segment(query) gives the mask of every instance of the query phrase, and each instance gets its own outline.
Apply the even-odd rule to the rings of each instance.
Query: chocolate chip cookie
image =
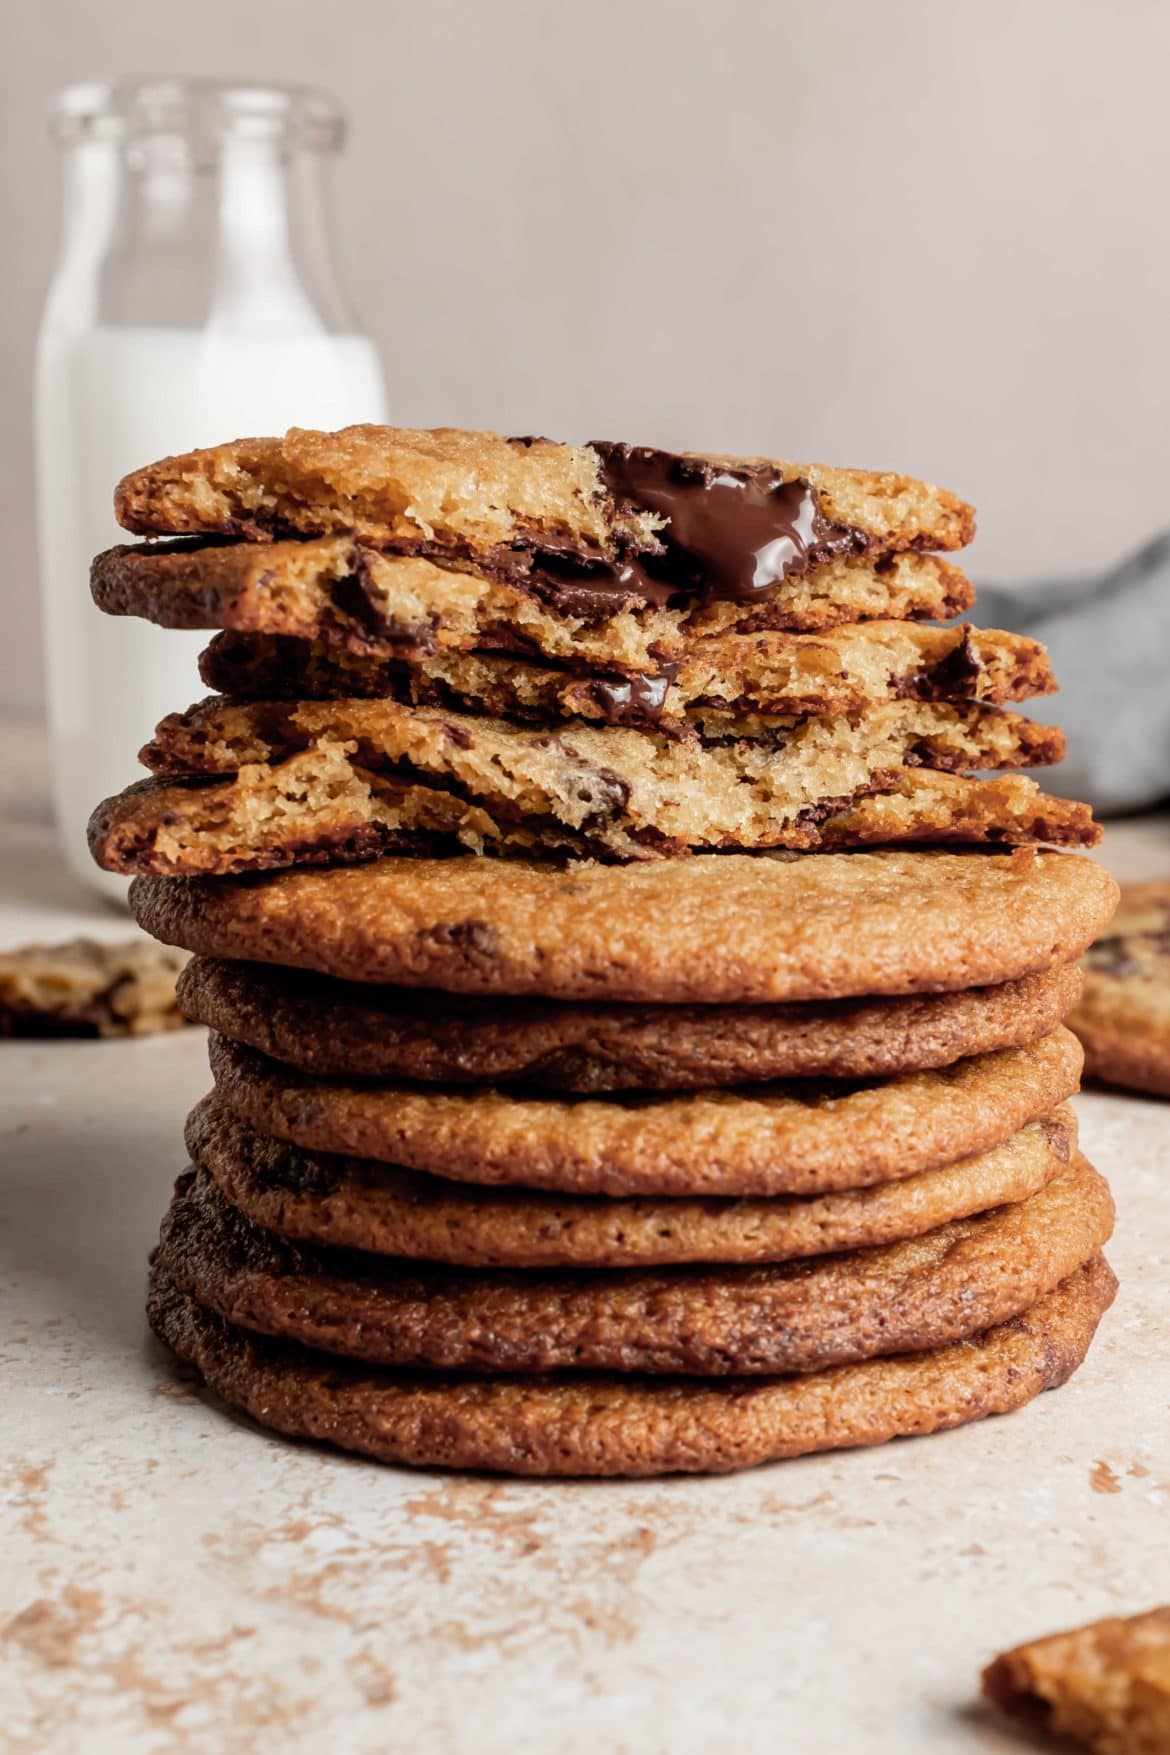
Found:
[[[211,1094],[189,1115],[185,1139],[193,1161],[213,1178],[230,1203],[262,1229],[294,1240],[404,1258],[474,1267],[615,1267],[706,1262],[742,1263],[789,1260],[900,1241],[956,1219],[1029,1197],[1045,1186],[1068,1162],[1077,1136],[1072,1111],[1064,1105],[976,1157],[874,1187],[819,1196],[754,1198],[618,1198],[549,1194],[524,1189],[474,1187],[368,1160],[306,1151],[257,1132]]]
[[[310,1150],[351,1154],[476,1184],[521,1186],[587,1194],[732,1196],[821,1193],[878,1184],[988,1150],[1068,1098],[1078,1089],[1082,1057],[1077,1039],[1062,1027],[1034,1044],[972,1058],[945,1069],[856,1084],[781,1083],[676,1095],[572,1099],[420,1086],[358,1085],[312,1078],[213,1034],[209,1052],[218,1095],[227,1107],[257,1130]]]
[[[994,1703],[1061,1738],[1068,1737],[1104,1755],[1151,1755],[1170,1746],[1170,1607],[1163,1606],[1128,1618],[1108,1618],[1074,1630],[1034,1640],[1000,1655],[983,1673],[983,1691]]]
[[[1154,882],[1122,888],[1120,904],[1107,933],[1090,948],[1083,959],[1084,996],[1068,1020],[1085,1047],[1087,1075],[1099,1081],[1170,1097],[1170,882]]]
[[[961,548],[975,532],[972,510],[950,493],[907,477],[768,459],[678,454],[608,442],[577,446],[452,429],[416,430],[357,425],[332,434],[294,428],[282,438],[245,439],[157,462],[123,479],[115,494],[115,511],[122,526],[139,534],[221,534],[253,540],[345,534],[399,552],[471,559],[504,575],[537,559],[598,570],[587,579],[594,590],[673,595],[689,589],[716,597],[761,595],[773,583],[842,553]]]
[[[641,1089],[686,1090],[783,1078],[866,1078],[944,1066],[971,1055],[1027,1043],[1055,1028],[1080,994],[1081,978],[1075,963],[993,986],[942,994],[773,1006],[668,1006],[579,1004],[503,997],[488,999],[333,981],[304,971],[212,958],[194,958],[179,981],[179,999],[188,1017],[277,1060],[323,1076],[455,1083],[498,1083],[585,1094]]]
[[[160,1232],[157,1264],[178,1288],[233,1324],[368,1363],[401,1367],[496,1373],[607,1371],[698,1376],[755,1376],[818,1370],[877,1356],[948,1345],[1019,1315],[1097,1253],[1113,1232],[1113,1206],[1105,1181],[1081,1157],[1028,1200],[938,1227],[910,1240],[814,1260],[763,1265],[578,1271],[465,1269],[403,1262],[292,1243],[253,1227],[203,1171],[181,1175]]]
[[[847,713],[890,701],[932,700],[1000,705],[1053,691],[1055,682],[1044,647],[1022,635],[966,627],[936,628],[885,620],[836,627],[815,635],[770,632],[694,640],[683,655],[646,673],[614,672],[576,662],[554,666],[517,655],[486,652],[442,652],[407,663],[344,651],[293,637],[227,633],[219,635],[200,659],[201,674],[210,687],[237,698],[281,700],[388,696],[526,720],[582,718],[595,723],[648,727],[675,736],[764,737],[785,729],[776,719]]]
[[[344,979],[488,995],[540,995],[556,999],[713,1004],[769,1003],[949,991],[1015,979],[1076,958],[1110,920],[1119,890],[1109,873],[1092,861],[1043,849],[991,853],[895,850],[820,856],[711,855],[650,864],[556,867],[519,861],[397,859],[325,872],[301,871],[248,880],[140,878],[131,886],[131,902],[141,926],[161,940],[204,954],[314,970]]]
[[[53,945],[36,944],[0,953],[0,1036],[135,1036],[177,1029],[187,1022],[176,1001],[176,981],[187,955],[142,938],[106,943],[83,937]]]

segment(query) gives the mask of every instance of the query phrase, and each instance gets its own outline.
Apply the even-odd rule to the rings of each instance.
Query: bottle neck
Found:
[[[167,327],[269,337],[350,332],[357,327],[343,289],[327,221],[325,154],[269,136],[256,139],[244,131],[221,138],[213,151],[179,132],[84,138],[69,146],[64,153],[65,192],[62,246],[48,313],[49,321],[65,327]]]

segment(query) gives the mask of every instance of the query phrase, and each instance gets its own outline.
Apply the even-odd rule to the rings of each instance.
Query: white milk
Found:
[[[244,436],[282,433],[292,425],[328,429],[386,418],[383,380],[376,350],[364,336],[315,333],[262,338],[163,328],[100,328],[67,336],[48,327],[41,333],[37,377],[37,463],[41,577],[55,804],[66,860],[79,880],[124,901],[127,881],[98,871],[87,850],[85,827],[95,804],[143,775],[135,758],[159,719],[206,694],[195,661],[211,634],[167,631],[135,618],[103,616],[93,605],[88,588],[89,562],[99,550],[132,540],[113,520],[112,490],[123,475],[163,456]]]

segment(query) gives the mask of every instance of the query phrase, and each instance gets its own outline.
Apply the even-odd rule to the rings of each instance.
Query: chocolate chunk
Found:
[[[648,722],[655,723],[661,718],[669,688],[677,673],[678,665],[662,661],[657,675],[637,673],[619,677],[604,676],[593,679],[590,686],[592,698],[606,721],[612,724]]]
[[[532,560],[520,583],[557,611],[590,623],[603,620],[632,605],[664,607],[685,588],[685,582],[666,576],[656,578],[648,568],[654,564],[650,558],[627,559],[615,566],[542,553]]]
[[[323,1155],[312,1155],[290,1148],[257,1169],[257,1175],[263,1187],[272,1190],[284,1189],[295,1193],[323,1197],[334,1192],[342,1180],[340,1163]]]
[[[631,787],[625,779],[609,768],[597,768],[590,777],[590,784],[578,794],[581,799],[592,804],[590,822],[603,821],[621,813],[628,803],[631,795]]]
[[[770,468],[726,470],[711,462],[643,447],[594,442],[602,458],[604,482],[618,505],[656,513],[669,521],[661,534],[669,576],[676,589],[719,600],[752,601],[791,577],[837,555],[861,552],[868,544],[864,535],[823,518],[807,480],[785,481]],[[659,565],[652,558],[643,563],[659,575]]]

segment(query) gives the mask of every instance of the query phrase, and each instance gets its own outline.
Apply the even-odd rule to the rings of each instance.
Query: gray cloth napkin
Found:
[[[976,625],[1005,628],[1040,639],[1048,648],[1061,692],[1026,704],[1023,710],[1042,722],[1061,725],[1068,735],[1068,757],[1045,784],[1051,790],[1087,801],[1101,817],[1147,809],[1170,796],[1170,533],[1156,538],[1103,577],[1059,580],[1017,587],[977,587]]]

